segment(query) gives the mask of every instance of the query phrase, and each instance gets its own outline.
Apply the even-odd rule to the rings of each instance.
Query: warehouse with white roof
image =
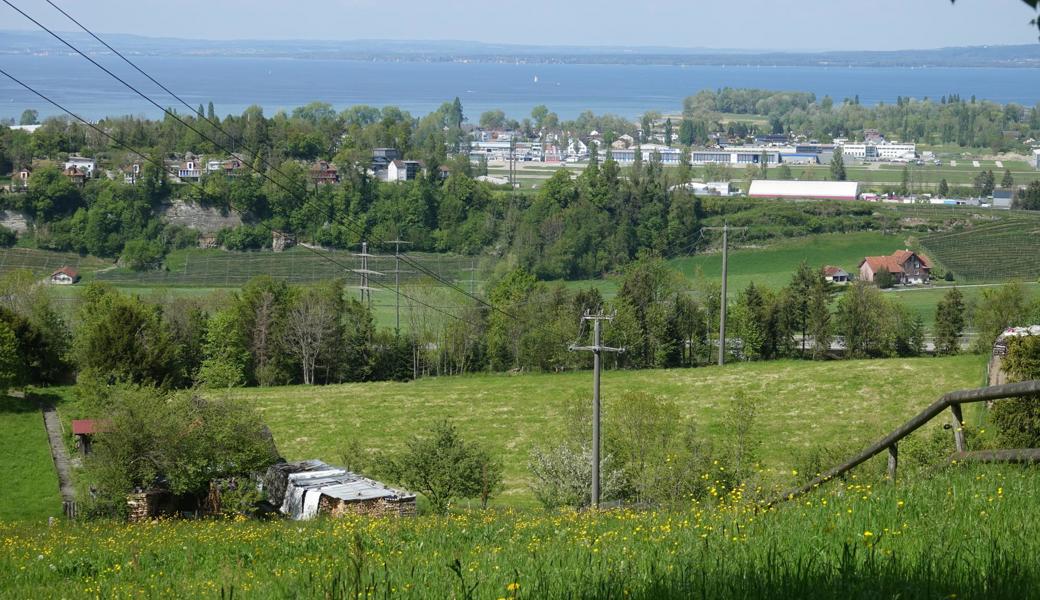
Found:
[[[748,196],[755,198],[827,199],[844,200],[857,200],[859,192],[859,183],[847,181],[800,181],[778,180],[753,180],[749,189]]]

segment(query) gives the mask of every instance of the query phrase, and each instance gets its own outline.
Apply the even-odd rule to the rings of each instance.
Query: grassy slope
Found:
[[[887,433],[946,391],[980,385],[985,363],[979,356],[813,363],[787,361],[680,370],[612,371],[603,374],[604,398],[628,391],[644,391],[674,399],[707,436],[721,436],[720,423],[727,400],[742,392],[759,401],[761,418],[758,430],[763,440],[763,463],[778,473],[789,471],[798,452],[814,445],[842,445],[851,451]],[[319,458],[339,462],[340,452],[353,437],[373,449],[400,449],[406,439],[440,419],[452,418],[469,439],[481,439],[503,458],[506,469],[505,504],[530,504],[533,498],[525,485],[529,452],[537,442],[550,442],[560,428],[561,409],[567,399],[590,393],[591,374],[582,372],[561,374],[485,375],[426,379],[410,383],[379,383],[239,390],[231,393],[253,400],[273,432],[281,452],[289,459]]]
[[[0,521],[11,520],[40,519],[61,514],[61,503],[57,481],[40,410],[34,403],[18,398],[0,397],[0,471],[3,475],[3,483],[0,487]]]

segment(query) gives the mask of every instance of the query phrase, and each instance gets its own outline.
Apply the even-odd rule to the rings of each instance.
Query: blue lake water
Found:
[[[268,115],[316,100],[329,102],[339,109],[356,104],[395,105],[421,116],[458,95],[471,121],[486,109],[503,109],[510,117],[523,118],[537,104],[544,104],[564,118],[572,118],[584,110],[634,117],[647,110],[679,111],[684,98],[701,90],[728,86],[805,91],[840,99],[858,95],[862,103],[893,102],[897,96],[937,98],[952,93],[1005,103],[1014,102],[1030,106],[1040,101],[1040,70],[988,68],[875,68],[676,66],[373,62],[335,60],[202,57],[136,57],[141,67],[193,105],[214,101],[218,114],[239,113],[250,104],[260,104]],[[126,114],[157,116],[160,111],[80,57],[65,56],[0,56],[0,66],[87,119]],[[35,108],[46,116],[60,111],[0,75],[0,117],[18,117],[24,108]],[[178,104],[115,57],[97,59],[167,107]]]

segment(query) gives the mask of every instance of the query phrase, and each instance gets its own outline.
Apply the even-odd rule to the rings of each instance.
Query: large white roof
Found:
[[[748,193],[749,197],[780,198],[808,198],[831,199],[856,199],[859,193],[858,182],[850,181],[800,181],[778,180],[753,180]]]

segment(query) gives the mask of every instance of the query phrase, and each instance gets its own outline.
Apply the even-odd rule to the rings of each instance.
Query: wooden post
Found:
[[[887,474],[888,478],[891,483],[895,483],[898,463],[898,449],[897,444],[893,444],[888,447],[888,467]]]
[[[966,452],[966,446],[963,428],[963,422],[962,409],[960,403],[955,403],[950,405],[952,416],[952,424],[954,431],[955,452]]]

